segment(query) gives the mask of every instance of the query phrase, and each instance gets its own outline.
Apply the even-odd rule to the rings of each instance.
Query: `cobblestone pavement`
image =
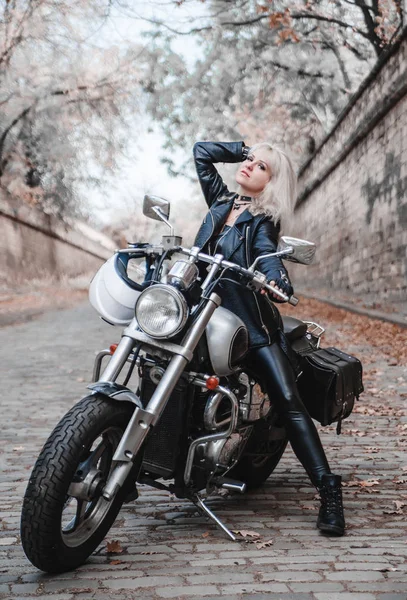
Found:
[[[379,359],[363,341],[343,348],[361,357],[366,366],[366,391],[353,415],[344,424],[344,435],[336,436],[334,428],[324,428],[321,434],[333,471],[343,474],[348,534],[342,538],[326,538],[315,529],[317,503],[314,490],[291,451],[287,451],[275,473],[261,490],[244,496],[213,499],[211,505],[232,529],[259,533],[257,542],[230,542],[211,523],[197,514],[192,505],[148,488],[142,488],[139,500],[124,507],[106,540],[119,540],[122,550],[121,554],[107,554],[105,541],[85,565],[73,572],[55,576],[42,575],[27,560],[20,545],[19,526],[21,501],[30,471],[44,441],[57,421],[78,398],[85,394],[95,351],[112,343],[120,332],[101,322],[86,304],[68,310],[48,312],[37,320],[0,331],[0,366],[2,378],[2,431],[0,443],[1,466],[0,597],[14,599],[46,598],[55,600],[120,598],[127,599],[196,598],[314,600],[407,600],[407,490],[407,462],[406,369],[386,355]],[[260,544],[272,540],[272,545]]]

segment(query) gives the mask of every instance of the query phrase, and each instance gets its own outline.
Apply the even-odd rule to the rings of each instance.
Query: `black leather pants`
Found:
[[[321,476],[331,472],[316,427],[303,404],[298,392],[292,367],[288,359],[278,344],[275,344],[252,350],[248,358],[248,364],[258,376],[263,384],[266,392],[282,419],[287,432],[290,443],[297,457],[305,469],[314,485],[318,487]]]

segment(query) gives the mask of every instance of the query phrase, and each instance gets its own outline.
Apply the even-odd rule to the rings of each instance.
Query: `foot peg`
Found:
[[[236,541],[236,537],[220,520],[209,508],[198,495],[196,495],[194,501],[197,507],[215,523],[232,541]]]
[[[216,486],[220,487],[227,490],[242,493],[246,492],[246,483],[236,480],[225,477],[219,477],[213,480]]]

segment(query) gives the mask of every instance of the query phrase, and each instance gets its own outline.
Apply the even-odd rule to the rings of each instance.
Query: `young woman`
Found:
[[[203,251],[212,254],[220,253],[227,259],[247,268],[259,256],[276,251],[281,218],[289,218],[296,195],[296,177],[290,161],[286,154],[268,143],[261,143],[249,148],[242,142],[221,143],[217,142],[199,142],[194,145],[194,158],[199,179],[209,210],[198,232],[195,242]],[[295,381],[294,369],[285,351],[279,312],[267,294],[260,295],[245,288],[237,287],[231,276],[221,283],[219,292],[222,298],[222,305],[236,314],[244,321],[249,331],[250,351],[247,361],[254,370],[261,373],[266,392],[276,407],[284,423],[292,448],[319,492],[321,501],[317,527],[325,533],[343,535],[345,527],[342,503],[341,478],[331,472],[315,426],[300,398]],[[278,258],[266,258],[259,261],[257,268],[266,275],[271,284],[287,295],[292,295],[293,291],[286,269]],[[240,163],[236,173],[237,192],[230,192],[214,166],[217,162]],[[278,303],[279,297],[272,294],[271,298]]]

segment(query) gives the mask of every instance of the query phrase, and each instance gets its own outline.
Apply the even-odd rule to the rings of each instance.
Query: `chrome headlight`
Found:
[[[140,327],[147,335],[157,338],[169,338],[179,333],[185,324],[189,314],[188,306],[185,299],[180,292],[174,288],[164,284],[153,285],[142,292],[137,300],[135,308],[135,316]]]

